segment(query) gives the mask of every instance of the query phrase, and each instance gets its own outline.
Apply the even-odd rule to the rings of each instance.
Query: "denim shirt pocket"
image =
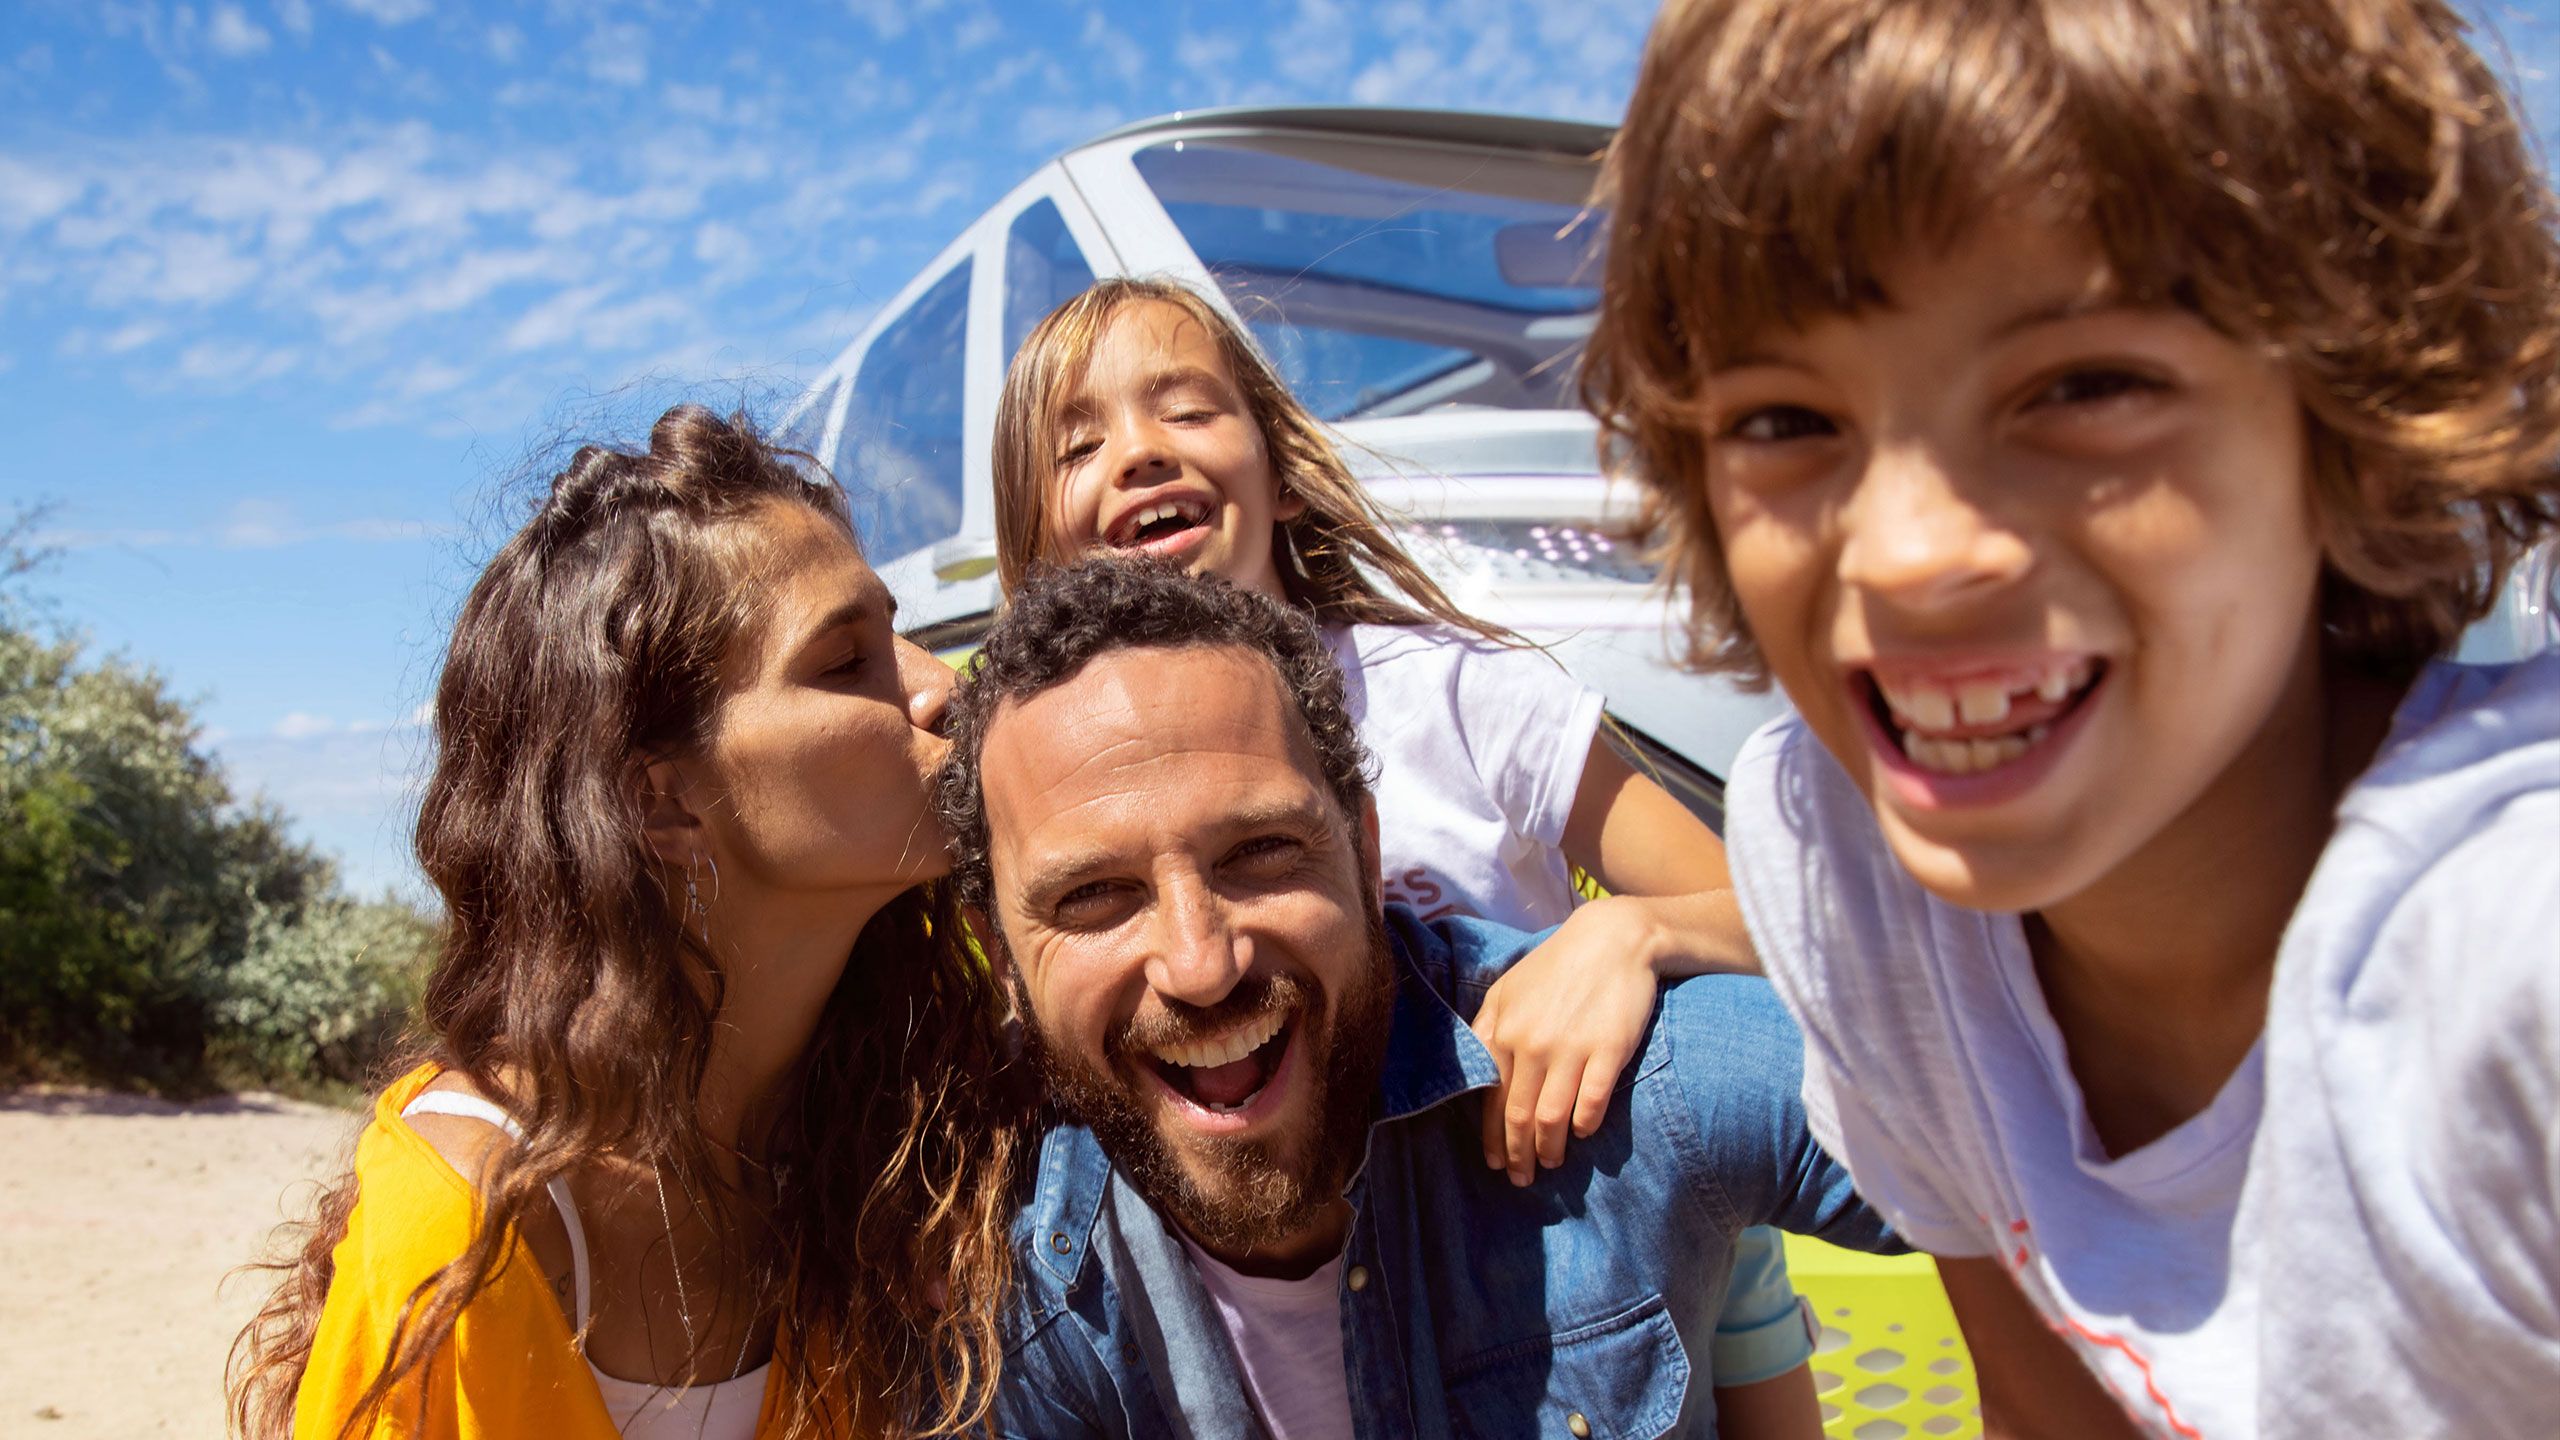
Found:
[[[1606,1318],[1572,1327],[1549,1338],[1507,1344],[1452,1365],[1447,1376],[1449,1414],[1455,1434],[1466,1437],[1571,1437],[1576,1440],[1645,1440],[1668,1433],[1680,1419],[1692,1369],[1664,1299],[1657,1294]]]

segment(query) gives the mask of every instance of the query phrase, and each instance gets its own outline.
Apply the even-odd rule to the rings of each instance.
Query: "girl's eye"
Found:
[[[1770,405],[1743,414],[1728,425],[1724,438],[1757,443],[1776,443],[1836,434],[1838,429],[1831,420],[1816,411],[1798,405]]]
[[[1058,458],[1061,465],[1068,465],[1080,461],[1095,452],[1099,446],[1099,441],[1091,438],[1078,438],[1070,441],[1061,450]]]
[[[2035,394],[2031,405],[2080,406],[2097,404],[2129,395],[2159,391],[2166,388],[2162,382],[2128,370],[2104,366],[2072,370],[2056,378]]]
[[[1201,422],[1215,418],[1217,412],[1204,408],[1189,408],[1174,412],[1167,418],[1177,422]]]

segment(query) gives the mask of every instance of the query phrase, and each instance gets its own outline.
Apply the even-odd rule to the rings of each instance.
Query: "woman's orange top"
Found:
[[[295,1407],[294,1440],[332,1440],[387,1360],[394,1327],[413,1289],[463,1252],[478,1220],[478,1193],[401,1115],[402,1111],[440,1072],[431,1064],[405,1074],[382,1092],[357,1148],[358,1197],[334,1254],[334,1272]],[[352,1435],[453,1440],[539,1435],[548,1440],[619,1440],[582,1352],[535,1256],[519,1236],[511,1237],[498,1272],[458,1318],[448,1341],[390,1392],[386,1405]],[[758,1434],[776,1428],[778,1365],[765,1393]]]

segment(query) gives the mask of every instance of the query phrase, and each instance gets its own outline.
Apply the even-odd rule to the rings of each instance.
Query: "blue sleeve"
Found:
[[[1780,1233],[1765,1226],[1752,1226],[1744,1231],[1735,1245],[1733,1271],[1712,1344],[1712,1372],[1718,1387],[1748,1385],[1775,1378],[1806,1364],[1813,1352],[1813,1338],[1788,1272]]]
[[[1672,1046],[1671,1064],[1691,1113],[1707,1165],[1698,1182],[1719,1194],[1736,1224],[1770,1226],[1869,1253],[1904,1253],[1907,1248],[1855,1191],[1847,1169],[1820,1147],[1808,1130],[1800,1093],[1803,1061],[1802,1037],[1764,979],[1712,974],[1666,986],[1657,1021],[1657,1033]]]

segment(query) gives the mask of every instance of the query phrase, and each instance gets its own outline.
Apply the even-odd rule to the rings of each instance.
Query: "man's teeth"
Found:
[[[1224,1035],[1178,1045],[1151,1047],[1153,1055],[1167,1063],[1192,1068],[1211,1068],[1233,1063],[1253,1053],[1277,1035],[1285,1023],[1285,1017],[1274,1010]]]
[[[1933,739],[1908,730],[1901,737],[1906,756],[1919,768],[1949,774],[1967,774],[1991,769],[2018,759],[2047,736],[2050,727],[2040,724],[2016,735],[1971,739]]]
[[[2004,676],[1965,680],[1948,686],[1926,681],[1878,682],[1878,687],[1892,713],[1906,731],[1944,731],[1961,723],[1968,726],[1993,725],[2007,719],[2019,697],[2031,694],[2048,703],[2059,703],[2090,681],[2095,663],[2085,658]],[[1969,742],[1947,741],[1959,747]]]

